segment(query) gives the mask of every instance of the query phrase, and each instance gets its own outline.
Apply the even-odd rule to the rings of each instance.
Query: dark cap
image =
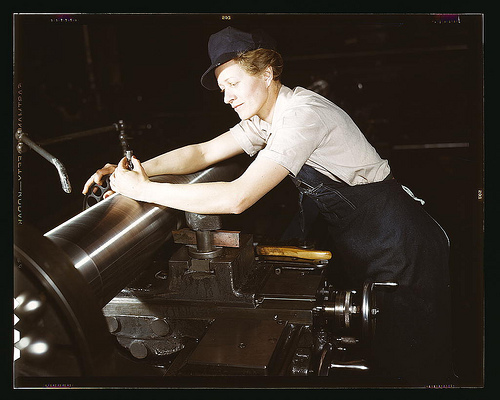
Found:
[[[243,32],[230,26],[210,36],[208,44],[208,49],[211,65],[201,77],[201,84],[206,88],[210,90],[215,90],[219,88],[213,70],[217,67],[235,58],[238,54],[261,48],[276,50],[276,41],[261,30],[252,31],[251,33]]]

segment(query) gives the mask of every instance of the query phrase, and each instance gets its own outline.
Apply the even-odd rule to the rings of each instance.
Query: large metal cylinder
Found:
[[[69,257],[76,269],[81,273],[92,289],[102,307],[113,298],[144,269],[150,264],[153,255],[163,243],[171,237],[171,231],[177,228],[184,216],[182,211],[149,203],[139,202],[119,194],[114,194],[51,230],[44,235],[64,251]],[[186,175],[164,175],[151,178],[157,182],[165,182],[177,184],[196,183],[219,181],[229,181],[235,179],[241,171],[237,164],[222,163],[197,173]]]

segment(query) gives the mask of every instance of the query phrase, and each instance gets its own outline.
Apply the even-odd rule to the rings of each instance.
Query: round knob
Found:
[[[135,341],[130,345],[129,350],[131,352],[132,356],[138,359],[143,359],[147,357],[148,355],[148,349],[145,344],[141,341]]]
[[[151,322],[151,328],[154,333],[158,336],[165,336],[169,334],[170,332],[170,327],[166,319],[156,319]]]

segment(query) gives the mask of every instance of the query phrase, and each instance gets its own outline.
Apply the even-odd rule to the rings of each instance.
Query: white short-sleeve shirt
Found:
[[[336,181],[342,181],[350,185],[354,185],[382,181],[390,172],[388,161],[381,158],[346,112],[324,97],[312,91],[299,87],[293,90],[283,85],[278,94],[271,125],[256,116],[239,123],[229,130],[245,152],[251,156],[266,157],[288,169],[295,177],[305,163]]]

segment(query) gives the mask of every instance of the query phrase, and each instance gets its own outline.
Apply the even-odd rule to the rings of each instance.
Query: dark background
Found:
[[[244,30],[262,28],[277,40],[285,62],[282,82],[289,87],[313,87],[348,112],[383,158],[388,158],[395,177],[426,202],[425,208],[446,230],[451,240],[450,268],[453,284],[455,369],[461,386],[483,385],[483,200],[478,198],[478,190],[483,189],[483,21],[481,15],[440,15],[230,14],[230,21],[220,14],[122,15],[17,15],[14,19],[14,131],[17,127],[17,87],[21,85],[22,130],[37,142],[62,135],[107,126],[124,119],[133,152],[143,161],[179,146],[209,139],[238,123],[237,115],[222,102],[222,94],[205,90],[198,81],[210,62],[206,51],[208,36],[229,25]],[[110,132],[44,147],[66,166],[73,189],[71,194],[63,193],[56,169],[32,150],[22,154],[20,173],[14,163],[14,205],[21,199],[22,223],[31,225],[44,233],[81,211],[83,198],[80,191],[88,177],[107,162],[116,163],[122,156],[117,132]],[[249,232],[267,240],[278,238],[296,211],[295,187],[287,179],[243,215],[225,217],[226,228]],[[444,144],[450,147],[426,148],[421,145]],[[17,161],[16,143],[13,139],[13,159]],[[19,194],[18,176],[23,186]],[[19,224],[15,214],[14,227]]]

